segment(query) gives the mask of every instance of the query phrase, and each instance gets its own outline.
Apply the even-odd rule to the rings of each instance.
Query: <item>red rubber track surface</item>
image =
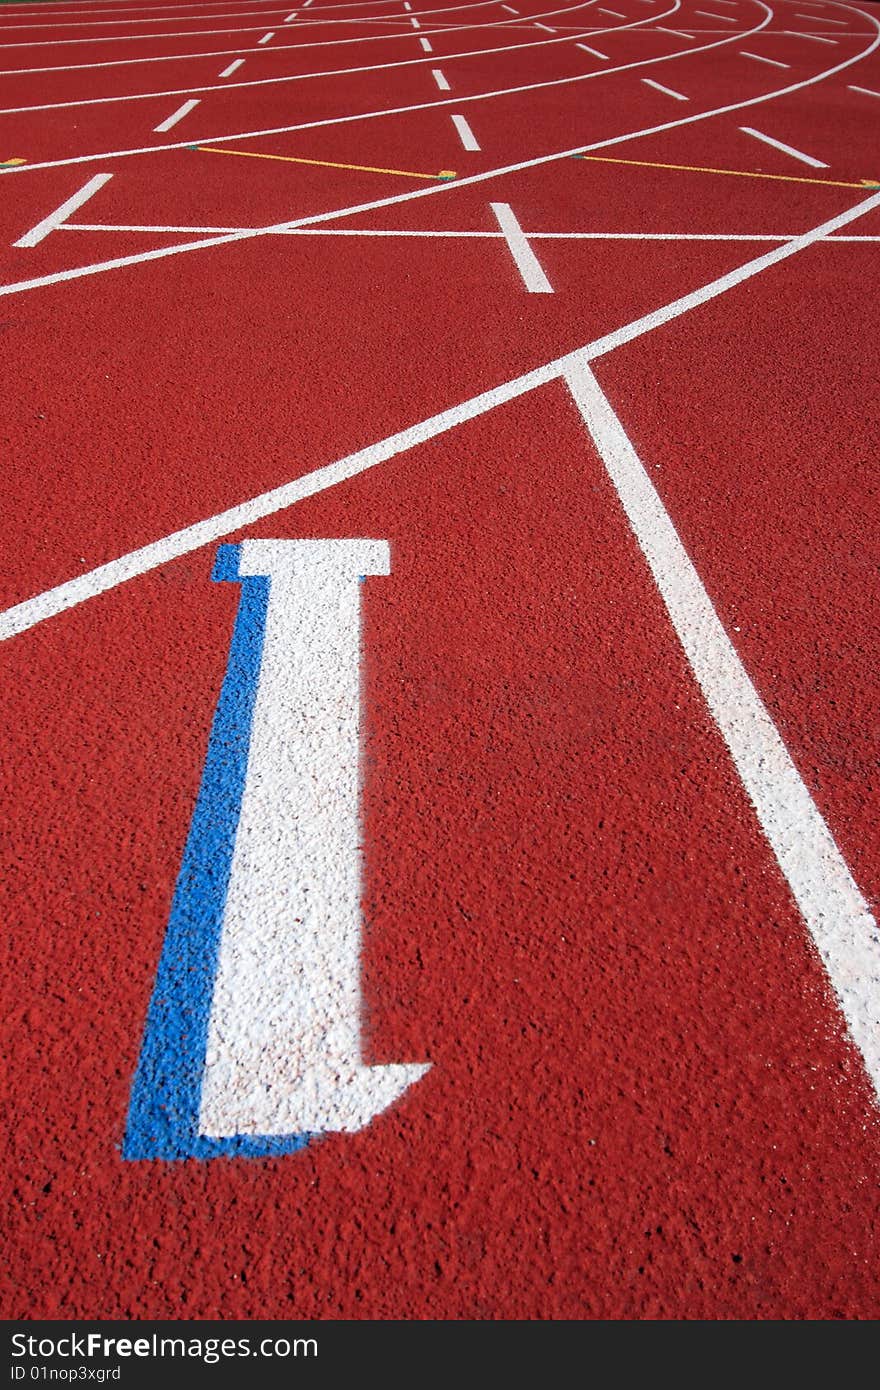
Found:
[[[228,649],[239,589],[209,582],[216,544],[195,549],[33,625],[0,645],[5,695],[2,901],[5,1105],[3,1315],[18,1318],[871,1318],[880,1315],[877,1097],[805,924],[707,706],[600,457],[563,382],[557,379],[226,538],[377,536],[391,541],[392,576],[364,585],[363,993],[369,1061],[431,1060],[431,1072],[359,1135],[330,1134],[287,1158],[127,1162],[120,1156],[131,1082]],[[880,12],[874,4],[614,0],[611,9],[536,0],[517,5],[315,4],[287,25],[282,7],[227,1],[165,12],[61,1],[0,11],[0,160],[22,159],[0,181],[3,610],[401,430],[616,330],[856,205],[880,179]],[[603,356],[592,364],[780,734],[869,906],[878,901],[876,327],[880,211],[822,241]],[[489,203],[509,203],[554,292],[528,292]],[[265,235],[214,245],[207,229],[261,228],[329,213],[323,230],[469,235]],[[100,172],[113,177],[36,246],[13,245]],[[67,279],[60,273],[202,240],[205,246]],[[311,165],[194,151],[188,143],[325,162]],[[330,161],[458,178],[449,183],[329,167]],[[617,164],[549,155],[598,144]],[[200,103],[164,134],[153,129],[191,97]],[[481,149],[464,150],[452,114],[464,115]],[[748,126],[822,164],[810,164],[741,130]],[[425,189],[431,193],[352,214],[348,209]],[[471,184],[468,175],[533,163]],[[707,168],[784,176],[727,178]]]

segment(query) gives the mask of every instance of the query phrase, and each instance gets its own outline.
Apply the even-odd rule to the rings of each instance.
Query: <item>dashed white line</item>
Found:
[[[438,88],[443,91],[450,91],[450,86],[445,76],[441,70],[437,69],[432,69],[432,75]]]
[[[677,30],[658,25],[654,25],[655,30],[679,37],[691,42],[695,41],[694,36]]]
[[[512,14],[518,15],[519,11],[513,7],[506,4],[502,4],[501,8]]]
[[[769,145],[811,167],[818,168],[829,168],[828,164],[790,146],[751,127],[739,127],[740,130]]]
[[[263,36],[259,39],[258,44],[261,45],[268,43],[274,36],[274,31],[270,31]]]
[[[688,101],[688,97],[649,78],[642,78],[641,81],[646,84],[662,93],[680,101]]]
[[[162,122],[153,128],[156,133],[163,133],[168,131],[174,126],[200,103],[198,99],[193,98],[182,104],[178,109]]]
[[[857,86],[849,86],[848,90],[858,93],[880,98],[880,92],[875,91]]]
[[[727,16],[721,16],[700,10],[696,10],[695,13],[708,18],[718,21],[733,24],[737,22],[734,18]]]
[[[490,207],[504,236],[513,259],[529,293],[550,293],[554,292],[510,205],[502,202],[492,202]]]
[[[547,32],[556,33],[557,31],[556,29],[546,25],[542,23],[536,22],[534,26]]]
[[[602,13],[608,16],[624,19],[627,17],[621,13],[599,7],[597,11],[598,13]]]
[[[780,61],[771,59],[761,55],[754,54],[748,51],[740,50],[740,55],[778,68],[786,69],[790,69],[791,65]]]
[[[293,12],[285,18],[283,22],[286,24],[293,22],[296,18],[298,12]]]
[[[237,59],[228,65],[219,75],[222,78],[230,76],[242,66],[245,60],[243,59]]]
[[[470,151],[480,151],[481,148],[474,135],[465,117],[459,114],[452,114],[451,119],[459,135],[462,144],[465,150]]]
[[[603,61],[609,61],[609,56],[583,43],[576,43],[575,46],[584,51]]]
[[[419,20],[413,16],[410,16],[410,23],[414,29],[420,29],[421,26]]]
[[[40,243],[48,234],[62,225],[68,216],[87,201],[111,178],[112,174],[96,174],[79,190],[29,231],[12,244],[16,247],[31,248]]]
[[[433,52],[432,46],[429,40],[425,37],[421,37],[420,42],[421,46],[425,52]]]

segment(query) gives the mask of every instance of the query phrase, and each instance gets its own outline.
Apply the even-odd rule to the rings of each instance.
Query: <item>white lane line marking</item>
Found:
[[[803,33],[799,31],[781,31],[788,35],[827,44],[837,44],[838,40],[824,36],[819,36]]]
[[[249,231],[180,244],[73,268],[23,281],[0,284],[0,297],[20,293],[180,254],[203,250],[245,239],[273,234],[281,229],[318,224],[446,192],[453,185],[444,184],[416,190]],[[455,188],[493,180],[508,174],[539,167],[577,155],[615,146],[636,139],[691,125],[766,102],[768,94],[758,96],[613,137],[470,175],[455,181]],[[801,91],[862,61],[880,46],[880,23],[874,20],[876,34],[871,44],[863,51],[839,62],[835,67],[794,83],[773,93],[774,97]],[[96,155],[22,167],[30,169],[91,161]],[[689,53],[713,50],[734,41],[726,38]],[[434,109],[448,102],[421,103],[416,109]],[[770,11],[756,28],[756,33],[770,22]],[[217,138],[235,139],[244,137],[226,136]],[[151,149],[177,148],[171,145]],[[255,132],[249,132],[246,138],[252,138]],[[181,142],[181,148],[190,142]]]
[[[448,81],[442,71],[438,69],[432,69],[432,75],[439,90],[450,91],[450,86]]]
[[[242,66],[245,60],[243,59],[238,59],[227,65],[229,66],[219,74],[221,78],[230,76]]]
[[[78,191],[16,241],[12,243],[14,247],[27,248],[36,246],[52,231],[62,226],[68,216],[93,196],[113,175],[109,174],[96,174]]]
[[[794,17],[798,17],[813,22],[819,22],[833,24],[846,27],[847,21],[838,20],[829,18],[814,14],[812,15],[806,15],[795,12]]]
[[[618,12],[600,7],[598,7],[597,12],[613,17],[624,19],[626,16]]]
[[[238,824],[235,833],[209,1016],[198,1125],[202,1135],[358,1132],[430,1069],[426,1064],[369,1066],[362,1062],[361,941],[362,937],[360,796],[362,577],[391,573],[390,546],[384,540],[248,540],[240,546],[238,574],[269,578],[268,599]]]
[[[725,742],[760,825],[792,893],[833,986],[854,1043],[861,1052],[875,1089],[880,1089],[880,939],[874,919],[838,847],[733,646],[661,500],[619,420],[583,357],[567,367],[563,375],[615,488],[711,714]]]
[[[572,232],[528,231],[523,234],[530,240],[601,240],[772,243],[783,243],[791,240],[795,234],[753,234],[613,232]],[[288,226],[277,229],[265,235],[300,237],[306,236],[365,238],[484,239],[503,239],[503,233],[484,230],[412,229],[362,229]],[[67,221],[58,230],[69,231],[147,233],[182,233],[212,235],[255,232],[253,227],[194,226],[190,225],[95,224],[73,223]],[[823,243],[880,243],[879,235],[826,236]]]
[[[307,8],[311,6],[312,2],[312,0],[304,0],[303,8]]]
[[[609,61],[609,56],[583,43],[576,43],[575,46],[589,53],[595,57],[603,61]]]
[[[512,379],[354,453],[171,534],[25,600],[0,613],[0,641],[7,640],[62,612],[242,529],[367,470],[560,376],[574,358],[596,359],[707,302],[838,231],[842,227],[880,207],[880,194],[874,194],[842,213],[666,305],[574,351]]]
[[[480,151],[480,146],[473,133],[465,117],[459,114],[451,114],[451,120],[457,131],[464,149],[468,151]]]
[[[268,43],[274,36],[274,31],[268,31],[263,37],[259,39],[258,44],[261,45]]]
[[[641,81],[660,92],[680,101],[688,101],[688,97],[649,78],[642,78]]]
[[[695,42],[695,36],[677,30],[658,25],[652,27],[654,27],[657,31],[661,31],[676,36],[681,37],[690,42]]]
[[[419,20],[415,17],[411,15],[410,20],[411,25],[415,29],[420,29],[421,27]]]
[[[298,12],[293,12],[285,18],[283,22],[286,24],[293,22],[296,18]]]
[[[556,29],[542,23],[535,22],[534,26],[547,32],[556,33],[557,31]]]
[[[507,11],[512,14],[518,15],[519,11],[513,7],[506,4],[502,4],[501,8]]]
[[[705,17],[711,18],[717,21],[733,24],[737,22],[733,17],[725,16],[721,16],[700,10],[696,10],[695,13]]]
[[[861,94],[863,94],[875,97],[880,97],[880,92],[875,91],[858,86],[849,86],[848,90]]]
[[[425,37],[421,37],[419,41],[424,51],[429,53],[433,51],[432,46],[429,40]]]
[[[829,168],[828,164],[796,149],[751,127],[739,127],[740,130],[769,145],[811,167],[818,168]]]
[[[537,257],[529,244],[515,215],[509,204],[501,202],[492,202],[490,206],[506,241],[512,257],[526,287],[530,293],[552,294],[554,291]]]
[[[748,51],[740,50],[740,56],[745,56],[752,59],[778,68],[789,69],[791,65],[780,61],[771,59],[761,55],[754,54]]]
[[[193,98],[184,103],[172,114],[154,128],[155,133],[163,133],[168,131],[197,106],[200,104],[199,99]]]
[[[411,11],[412,7],[408,0],[404,0],[404,10]]]

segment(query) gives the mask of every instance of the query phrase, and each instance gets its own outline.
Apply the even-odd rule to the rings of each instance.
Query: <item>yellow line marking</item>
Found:
[[[0,167],[6,167],[19,166],[27,163],[25,158],[11,158],[0,162]]]
[[[281,156],[258,152],[222,149],[215,147],[195,146],[191,148],[204,152],[210,152],[309,165],[359,171],[380,173],[427,180],[456,178],[456,171],[443,170],[436,174],[429,174],[385,168],[294,157]]]
[[[696,172],[811,184],[852,188],[873,187],[880,186],[880,181],[863,179],[857,183],[793,176],[787,176],[748,171],[712,168],[700,166],[684,166],[675,164],[648,162],[582,154],[574,157],[586,160],[652,168]]]

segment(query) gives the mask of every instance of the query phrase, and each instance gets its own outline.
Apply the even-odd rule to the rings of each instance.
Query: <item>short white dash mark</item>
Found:
[[[582,50],[603,61],[609,61],[608,55],[607,55],[583,43],[576,43],[575,46]]]
[[[534,27],[536,27],[550,33],[555,33],[558,31],[556,29],[546,25],[542,23],[536,22]]]
[[[192,98],[185,102],[174,112],[162,122],[153,129],[157,133],[164,133],[170,130],[174,126],[198,105],[200,104],[199,99]]]
[[[433,51],[432,46],[429,40],[425,37],[421,37],[420,42],[421,46],[425,52],[429,52],[429,53]]]
[[[679,101],[688,101],[688,97],[649,78],[642,78],[644,84],[649,86],[670,97]]]
[[[464,149],[468,151],[480,151],[481,148],[472,131],[466,119],[461,114],[453,114],[451,118],[459,136]]]
[[[834,45],[839,41],[829,37],[802,33],[798,31],[782,31],[791,36],[798,37],[811,41]]]
[[[758,55],[745,50],[740,50],[740,55],[768,65],[784,69],[789,69],[791,65],[780,61],[768,58],[762,55]]]
[[[880,92],[875,91],[870,89],[866,89],[859,86],[851,86],[847,89],[853,92],[880,98]]]
[[[512,209],[508,203],[490,203],[491,209],[503,234],[514,261],[527,289],[531,293],[552,294],[553,290]]]
[[[829,166],[824,162],[759,131],[750,127],[740,127],[741,132],[749,134],[760,141],[785,153],[805,164],[815,168],[828,168]]]
[[[13,243],[14,247],[27,248],[36,246],[51,232],[62,226],[69,215],[81,206],[97,192],[112,176],[108,173],[95,175],[80,189],[18,240]]]
[[[284,23],[287,24],[293,22],[297,16],[297,12],[293,12],[284,18]]]
[[[220,73],[220,77],[226,77],[230,76],[242,66],[245,60],[243,59],[237,59],[231,63]]]
[[[274,36],[274,31],[269,31],[257,42],[261,45],[268,43]]]
[[[432,69],[432,75],[438,88],[443,91],[450,91],[450,86],[445,76],[441,70],[437,69]]]
[[[700,10],[696,10],[695,13],[700,15],[718,21],[734,24],[737,22],[734,18],[727,16],[722,16]]]
[[[421,26],[419,20],[413,16],[410,16],[410,23],[414,29],[420,29]]]

